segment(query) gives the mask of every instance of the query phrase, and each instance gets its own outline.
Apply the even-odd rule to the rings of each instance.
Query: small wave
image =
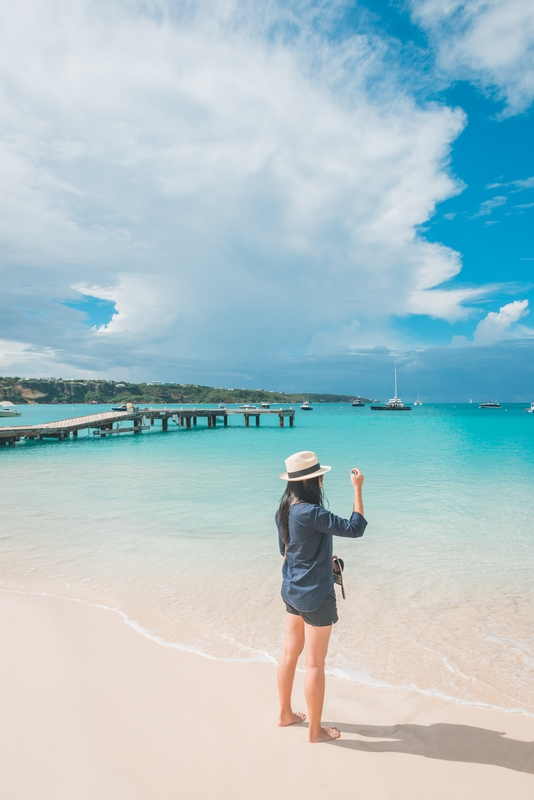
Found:
[[[160,636],[151,632],[137,621],[132,619],[118,607],[111,607],[104,604],[91,602],[78,598],[66,597],[46,592],[37,592],[33,591],[0,589],[0,592],[7,594],[19,594],[31,596],[40,596],[80,603],[91,607],[98,608],[118,614],[126,624],[145,637],[159,645],[164,647],[192,653],[213,660],[246,663],[278,663],[274,657],[266,651],[256,650],[239,643],[227,636],[226,638],[243,649],[250,651],[250,655],[245,657],[226,657],[214,656],[197,646],[166,640]]]
[[[277,660],[267,651],[253,649],[236,641],[230,637],[225,637],[243,649],[250,651],[250,655],[245,657],[230,657],[214,656],[197,646],[166,640],[160,636],[151,632],[137,621],[132,619],[118,607],[111,607],[104,604],[94,603],[82,599],[61,596],[45,592],[37,592],[0,588],[0,592],[7,594],[19,594],[33,596],[41,596],[81,603],[93,607],[98,608],[118,614],[127,625],[140,634],[157,644],[164,647],[195,654],[211,660],[241,663],[265,663],[278,664]],[[522,714],[534,718],[534,713],[522,707],[507,707],[453,696],[435,689],[423,689],[415,684],[392,684],[375,678],[361,671],[354,671],[338,668],[326,669],[327,675],[353,683],[384,689],[413,691],[424,695],[467,706],[485,708],[505,713]]]
[[[418,693],[463,705],[485,708],[507,713],[520,713],[530,717],[534,717],[534,713],[521,707],[508,707],[491,704],[480,701],[461,698],[433,689],[423,689],[415,684],[392,684],[384,681],[378,680],[361,672],[353,672],[337,668],[325,670],[327,675],[351,682],[385,689],[414,691]]]

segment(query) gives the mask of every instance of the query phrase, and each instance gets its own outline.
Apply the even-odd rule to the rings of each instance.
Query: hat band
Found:
[[[312,466],[298,471],[292,472],[288,472],[288,478],[292,479],[306,476],[320,469],[320,465],[318,461],[316,464]]]

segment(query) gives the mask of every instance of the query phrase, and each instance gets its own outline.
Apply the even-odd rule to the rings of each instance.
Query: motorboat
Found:
[[[243,404],[239,406],[240,409],[249,410],[257,409],[257,405],[247,404]]]
[[[128,408],[126,404],[124,404],[120,406],[112,406],[112,409],[110,410],[117,412],[125,412],[129,409]]]
[[[502,408],[501,404],[497,402],[492,401],[484,403],[478,405],[479,409],[485,408],[494,409],[498,409]]]
[[[12,402],[8,401],[0,401],[0,417],[14,417],[21,416],[21,413]]]
[[[264,402],[261,402],[261,406],[259,406],[263,409],[270,409],[270,403],[266,401],[262,401]]]
[[[530,407],[523,409],[528,413],[534,413],[534,402],[531,402]]]
[[[365,406],[365,402],[358,398],[352,401],[351,404],[352,407],[363,407]]]
[[[309,411],[313,410],[313,408],[312,404],[310,404],[309,400],[305,400],[300,407],[301,410],[305,411]]]
[[[411,407],[404,404],[402,400],[397,395],[398,388],[397,387],[397,369],[395,361],[394,370],[394,397],[388,400],[387,404],[375,405],[371,405],[371,410],[380,411],[411,411]]]

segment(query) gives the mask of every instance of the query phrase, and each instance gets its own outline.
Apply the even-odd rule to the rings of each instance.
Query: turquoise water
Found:
[[[164,434],[158,423],[143,435],[24,443],[0,449],[1,483],[0,588],[54,594],[118,608],[150,633],[215,657],[247,659],[276,659],[282,646],[284,613],[279,594],[281,565],[273,518],[284,484],[278,478],[287,455],[302,449],[316,450],[322,462],[333,466],[324,483],[331,510],[346,517],[351,511],[350,467],[357,466],[365,473],[364,500],[369,527],[362,540],[336,542],[336,550],[346,561],[347,601],[338,600],[341,622],[335,626],[329,662],[330,671],[353,680],[415,687],[463,700],[534,711],[534,492],[534,415],[524,414],[522,405],[509,405],[500,410],[480,410],[474,405],[425,405],[406,414],[379,414],[367,408],[321,404],[308,414],[297,411],[295,427],[280,429],[276,415],[246,430],[241,417],[232,417],[228,427],[180,429],[172,423]],[[41,422],[109,409],[93,406],[25,406],[20,420],[2,419],[0,424]]]

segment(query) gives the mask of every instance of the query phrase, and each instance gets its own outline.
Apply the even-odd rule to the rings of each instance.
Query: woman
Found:
[[[306,714],[292,711],[291,696],[297,662],[305,644],[306,648],[306,672],[304,690],[308,710],[310,742],[320,742],[340,738],[339,729],[320,726],[325,688],[325,663],[332,626],[338,620],[332,565],[333,535],[355,538],[363,536],[367,523],[363,515],[362,489],[364,477],[358,469],[351,469],[351,481],[354,488],[354,506],[350,520],[339,518],[325,509],[323,503],[323,475],[332,468],[320,465],[315,452],[303,451],[293,455],[285,461],[287,471],[279,477],[288,482],[276,516],[281,554],[284,556],[282,594],[287,610],[285,641],[278,667],[278,683],[280,702],[279,726],[285,726],[302,722],[306,719]]]

